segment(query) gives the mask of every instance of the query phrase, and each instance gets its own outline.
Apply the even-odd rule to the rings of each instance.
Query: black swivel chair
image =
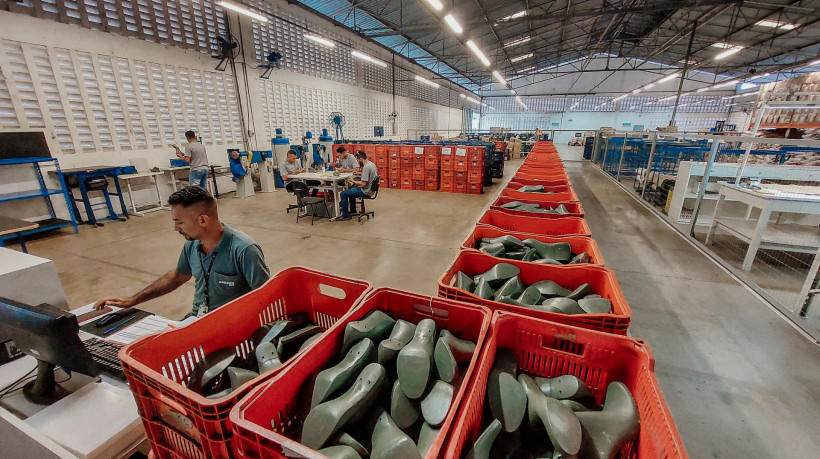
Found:
[[[373,216],[374,218],[374,211],[366,211],[365,204],[365,200],[373,200],[377,198],[379,188],[380,184],[379,183],[380,177],[377,175],[372,181],[369,189],[375,193],[371,196],[359,197],[356,198],[356,204],[361,206],[361,210],[358,215],[358,221],[361,222],[362,218],[366,216],[368,220]]]
[[[292,194],[294,194],[293,183],[295,183],[295,181],[290,181],[286,183],[285,187],[286,191]],[[296,204],[289,204],[286,210],[287,214],[288,213],[293,209],[298,209],[300,205]]]
[[[302,209],[306,209],[309,205],[311,208],[311,225],[313,225],[316,215],[317,208],[325,207],[326,216],[330,216],[330,211],[325,201],[324,197],[313,197],[309,196],[309,187],[304,182],[298,181],[293,181],[290,185],[297,200],[297,224],[302,214]]]

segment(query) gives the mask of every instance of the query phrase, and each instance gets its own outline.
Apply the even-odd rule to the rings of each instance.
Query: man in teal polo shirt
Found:
[[[194,277],[196,281],[192,315],[201,316],[264,284],[270,276],[261,248],[245,233],[233,229],[219,221],[216,201],[207,190],[196,186],[189,186],[171,195],[168,200],[175,230],[187,239],[176,267],[136,294],[129,297],[114,297],[101,300],[94,305],[98,310],[106,305],[127,308],[169,293]]]

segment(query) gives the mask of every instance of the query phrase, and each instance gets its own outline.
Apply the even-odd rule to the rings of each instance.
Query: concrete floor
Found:
[[[817,424],[820,401],[820,352],[785,322],[590,164],[566,163],[587,215],[588,222],[610,268],[614,270],[633,312],[631,333],[648,341],[656,359],[656,374],[689,454],[692,458],[717,457],[815,457],[820,448]],[[437,279],[456,255],[459,246],[501,187],[498,183],[481,196],[383,189],[372,206],[377,217],[366,223],[318,221],[312,228],[308,219],[295,223],[295,216],[283,211],[292,198],[283,191],[243,200],[228,198],[219,201],[222,220],[252,236],[262,247],[272,271],[297,264],[368,280],[378,286],[392,286],[431,295],[436,293]],[[131,294],[175,265],[183,239],[173,231],[168,212],[159,212],[124,223],[109,223],[103,228],[81,227],[81,234],[46,238],[28,243],[31,253],[55,260],[72,309],[104,296]],[[180,317],[191,309],[192,283],[171,294],[143,305],[144,309],[170,317]],[[506,168],[507,179],[521,161],[511,161]]]

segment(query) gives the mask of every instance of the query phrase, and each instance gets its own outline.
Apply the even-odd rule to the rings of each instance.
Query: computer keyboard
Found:
[[[97,363],[101,370],[107,375],[123,381],[126,379],[121,365],[121,361],[118,356],[118,352],[122,348],[121,344],[114,343],[97,338],[91,338],[83,342],[83,343],[91,355],[93,360]]]

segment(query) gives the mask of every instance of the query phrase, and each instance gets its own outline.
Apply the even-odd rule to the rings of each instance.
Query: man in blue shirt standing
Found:
[[[192,312],[187,316],[201,316],[248,292],[261,286],[269,279],[270,273],[260,246],[244,233],[233,229],[219,221],[216,201],[206,189],[196,186],[189,186],[171,195],[168,200],[174,224],[174,229],[186,239],[176,267],[139,292],[129,297],[114,297],[101,300],[94,305],[97,310],[107,305],[127,308],[169,293],[194,277],[196,282]]]

